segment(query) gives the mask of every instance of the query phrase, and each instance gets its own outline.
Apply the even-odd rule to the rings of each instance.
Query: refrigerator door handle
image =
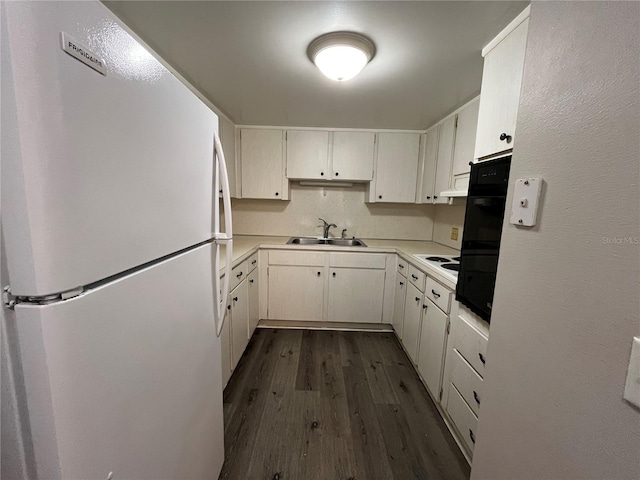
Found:
[[[229,291],[229,274],[231,270],[233,245],[231,203],[227,167],[221,142],[218,134],[214,131],[214,187],[213,192],[216,197],[218,192],[222,192],[225,231],[221,233],[220,224],[220,211],[218,199],[214,197],[214,229],[213,236],[215,248],[213,271],[214,275],[214,323],[216,327],[216,334],[220,336],[225,319],[226,301]],[[226,254],[225,273],[222,284],[220,289],[220,245],[225,245]]]

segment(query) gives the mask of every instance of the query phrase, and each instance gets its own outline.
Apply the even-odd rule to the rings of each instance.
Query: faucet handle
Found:
[[[347,238],[346,237],[347,228],[344,228],[341,233],[341,238],[343,239]]]

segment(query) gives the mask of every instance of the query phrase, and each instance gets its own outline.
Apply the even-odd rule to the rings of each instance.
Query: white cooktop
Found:
[[[416,254],[414,256],[424,263],[428,265],[447,278],[456,283],[458,278],[458,270],[460,257],[458,256],[424,254]]]

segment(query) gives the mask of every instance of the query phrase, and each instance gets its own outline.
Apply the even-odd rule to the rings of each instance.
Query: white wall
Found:
[[[461,246],[465,212],[465,205],[435,205],[435,213],[433,235],[433,241],[459,250]],[[451,231],[452,227],[458,228],[458,240],[451,240]]]
[[[640,87],[640,4],[633,2],[533,2],[510,183],[521,177],[542,175],[546,183],[539,225],[531,230],[504,224],[479,425],[471,479],[640,479],[640,412],[622,399],[633,335],[640,335]],[[606,243],[631,236],[631,243]]]
[[[433,205],[385,204],[365,204],[364,184],[357,184],[349,188],[335,188],[303,187],[296,183],[291,183],[291,201],[274,201],[239,199],[234,199],[232,205],[234,233],[253,235],[275,235],[290,236],[294,235],[317,236],[322,234],[318,217],[324,218],[331,223],[337,224],[338,228],[330,230],[331,235],[339,237],[343,227],[348,229],[347,235],[365,238],[421,240],[431,240],[433,227]]]

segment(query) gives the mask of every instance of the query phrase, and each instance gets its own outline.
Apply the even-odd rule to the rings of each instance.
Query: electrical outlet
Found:
[[[451,230],[451,240],[458,240],[458,231],[459,229],[455,227],[452,227]]]

